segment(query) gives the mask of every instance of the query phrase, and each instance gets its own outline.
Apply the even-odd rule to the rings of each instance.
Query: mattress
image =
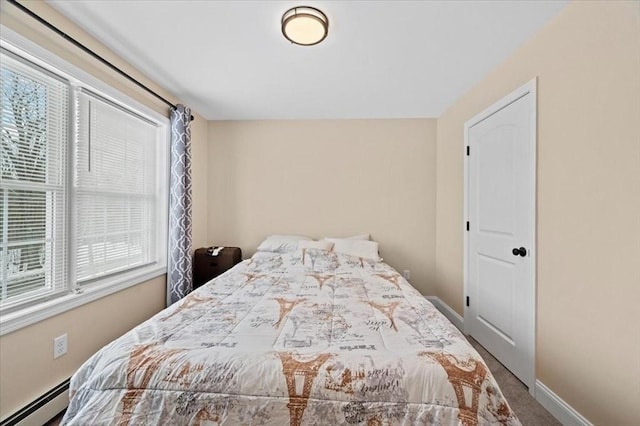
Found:
[[[259,252],[101,349],[76,372],[71,380],[70,404],[62,424],[75,425],[229,424],[278,425],[348,424],[385,425],[432,424],[451,425],[520,424],[482,359],[459,331],[387,263],[313,249],[284,253]]]

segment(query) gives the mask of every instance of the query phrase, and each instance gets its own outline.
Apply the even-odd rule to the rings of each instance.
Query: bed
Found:
[[[288,251],[261,251],[101,349],[78,370],[70,382],[70,404],[62,424],[75,425],[229,424],[282,425],[346,424],[359,425],[459,424],[466,425],[520,425],[484,362],[460,332],[393,268],[381,261],[313,248]]]

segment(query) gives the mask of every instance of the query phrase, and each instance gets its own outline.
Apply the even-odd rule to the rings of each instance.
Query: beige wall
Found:
[[[640,323],[637,314],[640,297],[640,275],[638,268],[640,254],[640,2],[575,2],[566,7],[553,21],[473,89],[459,100],[438,120],[437,191],[436,294],[461,314],[463,295],[463,246],[461,225],[463,214],[463,123],[517,87],[538,75],[538,153],[537,378],[595,424],[611,425],[640,424]]]
[[[102,347],[159,311],[165,304],[165,277],[163,276],[87,304],[1,337],[0,345],[0,369],[2,380],[0,380],[0,410],[3,418],[30,402],[70,377],[82,363]],[[65,333],[68,335],[68,354],[53,360],[53,339]]]
[[[209,122],[202,118],[198,114],[194,114],[196,118],[191,124],[192,185],[192,246],[193,250],[199,247],[208,246],[208,240],[207,234],[208,230],[209,210],[208,187],[208,177],[210,167],[208,163],[209,157],[209,142],[208,138]]]
[[[413,286],[428,294],[433,278],[435,231],[435,152],[436,122],[432,119],[409,119],[405,120],[343,120],[285,121],[211,122],[209,130],[210,149],[209,167],[209,244],[241,246],[245,258],[251,256],[261,240],[268,234],[283,233],[303,234],[318,238],[325,236],[345,236],[368,232],[380,245],[381,256],[398,270],[411,269]]]
[[[165,277],[163,276],[106,297],[9,334],[0,337],[0,419],[6,417],[68,378],[86,359],[101,347],[162,309],[165,303]],[[140,102],[166,115],[167,107],[71,45],[3,0],[0,4],[0,23],[12,29]],[[193,222],[194,244],[205,244],[207,229],[207,169],[206,160],[208,155],[207,122],[195,113],[196,119],[192,126],[193,180]],[[167,98],[172,99],[170,95],[43,2],[27,2],[28,7],[91,48]],[[68,355],[53,360],[53,338],[68,332]]]

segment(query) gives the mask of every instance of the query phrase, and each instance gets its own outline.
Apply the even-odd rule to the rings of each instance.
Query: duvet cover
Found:
[[[62,424],[73,425],[371,425],[405,425],[422,424],[453,425],[520,425],[484,362],[458,330],[388,264],[309,248],[290,253],[259,252],[100,350],[79,369],[70,382],[70,404]]]

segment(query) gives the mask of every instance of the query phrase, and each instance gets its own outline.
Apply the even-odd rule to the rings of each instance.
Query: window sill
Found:
[[[72,293],[7,314],[0,317],[0,336],[11,333],[25,327],[44,320],[125,289],[142,283],[149,280],[167,274],[167,267],[153,267],[143,271],[139,271],[135,274],[123,274],[106,283],[102,283],[98,285],[84,287],[83,292],[78,294]]]

